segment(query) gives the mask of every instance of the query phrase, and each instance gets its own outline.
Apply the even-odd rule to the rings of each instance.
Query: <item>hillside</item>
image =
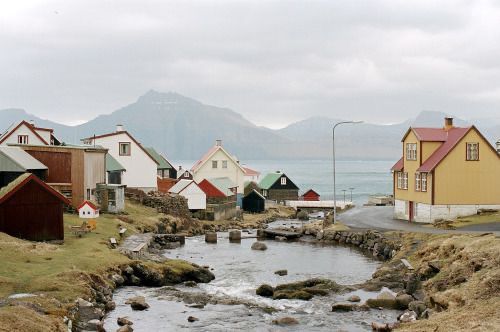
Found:
[[[105,133],[115,130],[116,124],[121,124],[146,146],[152,146],[172,159],[197,159],[218,139],[222,139],[227,149],[242,159],[331,159],[332,143],[331,133],[332,126],[338,119],[323,117],[315,117],[294,123],[282,129],[276,130],[256,126],[241,115],[229,109],[208,105],[173,92],[162,93],[151,90],[131,104],[109,114],[103,115],[77,126],[67,126],[39,118],[20,109],[8,109],[0,111],[0,127],[2,131],[20,120],[33,120],[39,126],[53,128],[57,137],[68,143],[79,143],[81,138]],[[441,126],[445,113],[424,111],[415,118],[399,124],[385,125],[366,123],[339,127],[337,133],[337,149],[338,157],[343,159],[396,160],[400,153],[400,139],[409,126]],[[479,127],[493,143],[500,136],[500,126],[495,121],[478,121]],[[455,119],[456,125],[466,125],[466,121]]]

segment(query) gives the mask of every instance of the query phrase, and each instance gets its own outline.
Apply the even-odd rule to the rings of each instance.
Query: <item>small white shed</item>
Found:
[[[80,218],[89,219],[98,218],[99,216],[99,210],[92,202],[88,201],[84,201],[78,208],[79,216]]]
[[[171,189],[170,187],[169,193],[173,195],[178,195],[182,196],[186,198],[188,202],[188,208],[191,210],[202,210],[206,209],[206,195],[201,188],[197,185],[195,181],[183,179],[178,181]]]

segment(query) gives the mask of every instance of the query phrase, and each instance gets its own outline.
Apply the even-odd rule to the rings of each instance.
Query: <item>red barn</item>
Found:
[[[71,204],[64,196],[31,173],[26,173],[21,175],[16,179],[0,190],[0,232],[4,232],[12,236],[35,241],[60,240],[64,240],[63,215],[63,210],[64,204]]]
[[[307,190],[302,196],[302,200],[307,201],[320,201],[320,195],[312,189]]]
[[[225,194],[219,189],[209,181],[205,179],[198,184],[198,185],[202,191],[206,194],[207,199],[207,203],[212,204],[218,204],[223,202],[227,200],[227,195]]]

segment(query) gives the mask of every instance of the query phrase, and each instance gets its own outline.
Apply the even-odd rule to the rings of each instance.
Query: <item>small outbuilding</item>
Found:
[[[265,197],[261,195],[258,191],[254,189],[244,197],[243,198],[242,207],[244,211],[254,213],[261,213],[265,211]]]
[[[24,173],[6,186],[0,189],[0,232],[4,232],[12,236],[29,240],[36,241],[64,240],[63,213],[64,205],[71,205],[70,201],[57,191],[34,175],[29,173]]]
[[[320,196],[317,192],[312,189],[308,189],[301,197],[301,200],[306,201],[320,201]]]
[[[91,202],[86,200],[78,207],[79,217],[82,218],[87,219],[91,219],[98,218],[99,216],[99,211],[98,207]]]
[[[206,195],[196,182],[192,180],[185,180],[183,179],[176,183],[169,191],[170,194],[174,196],[180,195],[186,198],[188,202],[188,206],[189,210],[193,211],[198,210],[206,210]]]

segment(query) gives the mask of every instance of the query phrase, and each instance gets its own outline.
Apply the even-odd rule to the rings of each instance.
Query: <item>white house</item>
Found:
[[[228,178],[237,185],[237,194],[244,194],[245,171],[238,161],[229,154],[222,146],[222,140],[217,140],[215,145],[199,160],[195,163],[191,169],[194,181],[198,182],[198,183],[205,179],[222,178]]]
[[[193,180],[181,179],[171,189],[170,187],[169,193],[172,195],[179,195],[185,197],[188,201],[188,208],[191,210],[202,210],[206,209],[206,194]]]
[[[84,201],[78,208],[79,216],[80,218],[89,219],[98,218],[99,216],[99,210],[92,202],[88,201]]]
[[[127,171],[122,174],[121,184],[125,185],[130,188],[136,188],[145,191],[157,190],[157,169],[158,163],[155,159],[134,137],[124,130],[123,125],[117,125],[116,132],[86,138],[81,141],[88,145],[98,145],[108,149],[108,153]]]
[[[19,144],[42,145],[60,145],[60,143],[57,139],[53,134],[53,129],[38,127],[36,127],[34,123],[30,123],[25,120],[13,125],[6,130],[0,137],[0,145]]]
[[[258,183],[260,179],[260,175],[261,173],[253,169],[243,166],[243,168],[245,172],[244,179],[245,177],[245,182],[254,182]]]

